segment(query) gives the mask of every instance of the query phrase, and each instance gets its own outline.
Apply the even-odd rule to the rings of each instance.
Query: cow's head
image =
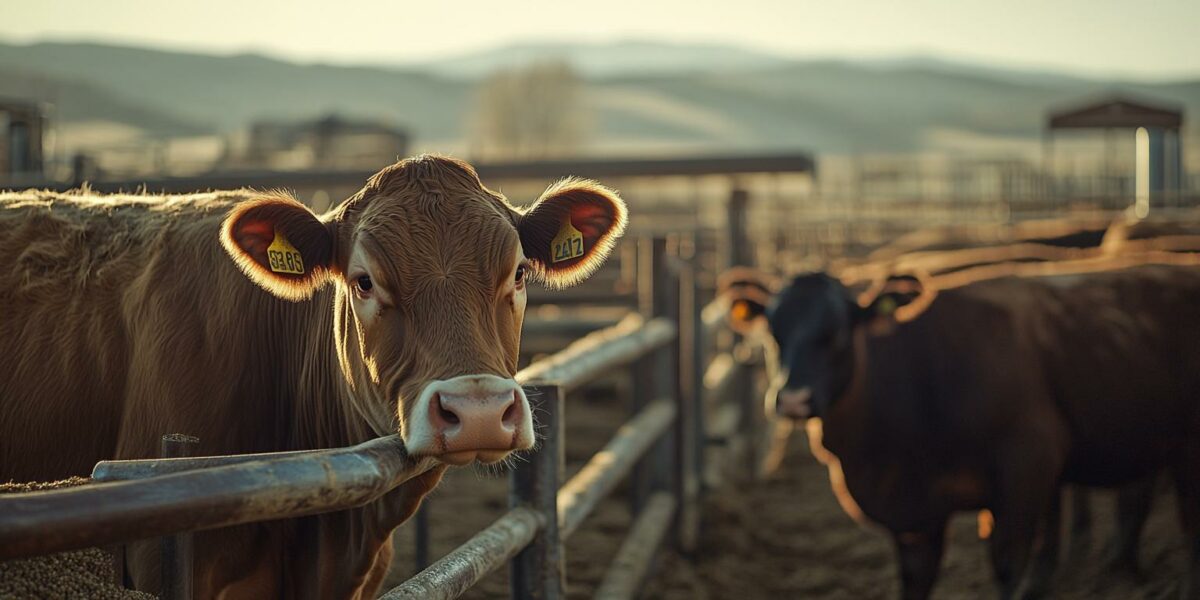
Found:
[[[276,296],[295,301],[307,300],[324,285],[333,284],[333,327],[337,358],[355,404],[379,435],[400,431],[410,455],[436,457],[447,463],[494,462],[534,444],[532,414],[525,393],[514,380],[528,283],[534,279],[557,289],[583,280],[601,264],[626,225],[625,206],[615,193],[591,181],[566,180],[553,185],[527,209],[514,209],[503,196],[484,187],[469,164],[443,157],[423,156],[404,160],[374,175],[363,189],[321,218],[290,197],[274,195],[240,204],[227,216],[222,235],[224,246],[248,277]]]
[[[741,270],[736,277],[726,276],[722,288],[729,307],[729,319],[732,326],[745,335],[759,338],[766,349],[768,374],[771,384],[765,400],[767,411],[791,419],[820,418],[849,387],[855,366],[855,330],[861,326],[877,330],[892,322],[895,309],[910,302],[921,292],[915,279],[906,277],[892,279],[880,289],[875,291],[864,308],[842,282],[824,273],[801,274],[776,293],[770,281]]]

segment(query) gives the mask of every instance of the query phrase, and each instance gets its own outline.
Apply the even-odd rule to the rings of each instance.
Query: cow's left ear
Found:
[[[562,288],[584,280],[601,265],[626,227],[627,211],[624,203],[615,192],[593,181],[567,178],[549,187],[543,194],[519,219],[518,227],[522,248],[534,271],[551,288]]]
[[[917,277],[909,275],[890,276],[866,307],[860,310],[860,318],[883,332],[897,321],[897,310],[912,303],[925,292],[923,282]]]
[[[280,194],[267,196],[242,203],[232,209],[222,225],[220,241],[232,259],[251,280],[278,297],[293,301],[306,300],[329,280],[333,270],[334,238],[332,227],[321,221],[312,211],[291,197]]]

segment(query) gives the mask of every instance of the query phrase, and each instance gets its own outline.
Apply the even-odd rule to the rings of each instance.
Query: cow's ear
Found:
[[[328,281],[333,270],[334,238],[331,226],[319,220],[313,212],[293,198],[281,194],[263,197],[241,203],[231,210],[222,225],[221,242],[232,259],[251,280],[278,297],[294,301],[306,300]]]
[[[518,229],[524,254],[531,264],[535,275],[540,276],[547,286],[554,288],[566,287],[584,280],[604,262],[617,239],[623,234],[627,220],[627,211],[624,203],[615,192],[593,181],[576,179],[567,179],[550,186],[534,204],[519,218]]]
[[[727,316],[731,327],[735,331],[743,335],[749,335],[766,320],[766,306],[757,299],[745,296],[732,298],[729,302],[729,307]]]
[[[878,292],[864,309],[860,313],[860,318],[870,324],[881,327],[897,322],[897,310],[912,303],[925,292],[923,283],[919,278],[909,275],[890,276]]]
[[[773,277],[766,273],[750,267],[734,267],[718,275],[717,285],[718,295],[724,299],[727,307],[727,318],[730,325],[735,331],[744,335],[749,334],[765,321],[767,306],[778,284]]]

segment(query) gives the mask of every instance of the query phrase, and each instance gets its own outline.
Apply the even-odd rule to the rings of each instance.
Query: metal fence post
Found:
[[[666,238],[656,237],[651,242],[651,258],[653,274],[651,312],[652,317],[662,317],[678,323],[678,287],[677,271],[668,252],[668,244]],[[680,394],[679,383],[678,341],[658,349],[649,359],[653,366],[652,379],[653,400],[670,397],[673,402],[678,402]],[[655,449],[647,457],[651,473],[651,487],[656,490],[672,490],[679,472],[673,451],[674,443],[672,433],[668,433],[656,444]]]
[[[649,318],[655,315],[657,285],[654,284],[659,274],[658,263],[655,259],[655,244],[653,239],[644,237],[637,240],[637,278],[638,310],[642,316]],[[646,359],[635,361],[629,366],[631,382],[631,391],[629,399],[628,413],[631,418],[636,415],[655,398],[655,364],[651,356]],[[629,480],[629,499],[631,516],[639,514],[649,493],[651,472],[648,467],[649,459],[641,458],[631,473]]]
[[[162,538],[160,556],[161,561],[160,570],[161,581],[160,594],[164,600],[191,600],[193,596],[193,535],[190,531]],[[162,458],[180,458],[192,456],[199,442],[199,438],[177,433],[162,435],[160,454]]]
[[[430,499],[426,498],[421,504],[414,518],[414,573],[418,573],[430,565],[430,556],[429,552],[430,544],[429,507]]]
[[[739,334],[733,334],[733,349],[738,371],[736,383],[734,388],[735,400],[742,408],[741,413],[740,432],[748,460],[747,473],[757,474],[762,445],[761,438],[764,433],[764,419],[755,388],[756,381],[751,365],[752,353]],[[736,187],[731,193],[727,207],[727,234],[728,242],[727,267],[754,266],[754,253],[749,243],[749,222],[748,218],[749,196],[746,190]]]
[[[565,559],[559,528],[557,497],[565,461],[563,436],[563,388],[554,384],[524,386],[536,419],[540,427],[539,448],[528,456],[528,462],[520,462],[510,475],[510,507],[525,506],[537,512],[545,522],[533,542],[519,553],[510,564],[510,583],[511,597],[515,600],[559,600],[565,597]]]
[[[675,481],[674,492],[678,506],[676,522],[676,546],[683,554],[692,553],[698,541],[699,515],[700,448],[697,441],[703,439],[701,422],[700,383],[697,374],[701,368],[700,347],[701,324],[699,315],[700,309],[696,279],[695,256],[684,257],[681,244],[679,268],[674,279],[678,301],[675,308],[677,331],[676,342],[671,348],[676,368],[672,378],[675,384],[675,399],[677,410],[674,432]]]

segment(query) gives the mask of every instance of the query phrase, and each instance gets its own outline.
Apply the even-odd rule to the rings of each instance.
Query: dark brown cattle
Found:
[[[895,538],[906,598],[927,598],[938,572],[946,520],[955,511],[989,509],[996,519],[991,539],[994,568],[1004,596],[1044,594],[1047,573],[1034,569],[1025,588],[1020,588],[1043,519],[1056,516],[1057,490],[1064,481],[1092,486],[1116,486],[1143,479],[1165,466],[1173,473],[1191,556],[1184,597],[1200,598],[1200,309],[1200,267],[1156,265],[1093,273],[1032,278],[1005,277],[940,291],[923,312],[900,323],[893,317],[912,293],[882,293],[865,309],[855,302],[842,283],[824,274],[798,276],[765,306],[748,297],[735,297],[733,316],[744,332],[762,332],[774,361],[774,388],[767,401],[783,416],[812,419],[808,423],[844,506],[886,527]]]
[[[203,455],[295,450],[345,446],[399,431],[411,456],[426,458],[432,469],[369,507],[327,515],[197,534],[196,595],[201,598],[372,598],[389,564],[391,531],[411,514],[448,464],[497,461],[534,445],[532,414],[523,390],[514,382],[528,278],[559,288],[583,279],[602,262],[625,225],[625,206],[612,192],[590,181],[567,180],[550,187],[528,210],[514,209],[503,196],[484,188],[468,164],[428,155],[403,161],[376,174],[353,196],[321,217],[286,195],[242,191],[172,197],[26,193],[0,195],[0,338],[6,363],[0,371],[0,480],[52,480],[87,474],[98,460],[154,457],[161,433],[182,432],[199,436]],[[131,549],[130,572],[138,588],[152,590],[158,585],[156,549],[147,543]]]

